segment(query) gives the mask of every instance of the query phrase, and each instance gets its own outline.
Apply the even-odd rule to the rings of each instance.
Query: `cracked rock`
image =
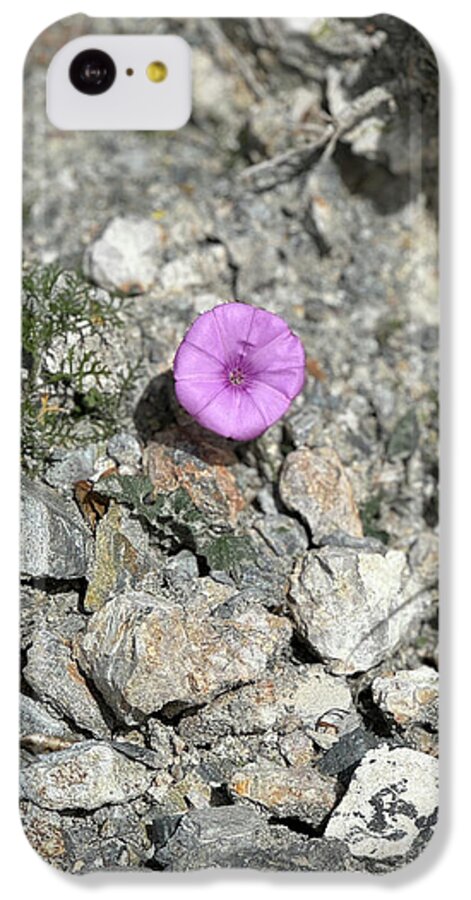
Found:
[[[299,728],[321,748],[327,749],[337,742],[342,734],[357,727],[360,721],[354,707],[349,687],[341,678],[328,675],[320,665],[306,665],[298,667],[280,666],[254,684],[242,686],[217,698],[195,714],[182,719],[178,727],[179,733],[186,739],[198,745],[230,735],[246,736],[251,734],[262,735],[271,730],[284,734]]]
[[[334,807],[337,799],[335,780],[320,774],[312,767],[283,767],[279,765],[264,762],[250,764],[234,772],[228,786],[229,792],[236,801],[254,804],[268,810],[274,815],[280,817],[294,817],[315,827],[319,826]]]
[[[41,746],[40,741],[50,738],[62,740],[72,743],[82,738],[61,719],[50,712],[44,705],[28,696],[20,694],[20,732],[22,740],[26,739],[31,744],[27,749],[32,749],[34,744]],[[54,740],[50,748],[54,749]]]
[[[76,508],[61,497],[52,489],[23,477],[21,485],[21,573],[34,577],[50,577],[58,579],[71,579],[83,577],[86,573],[88,563],[91,553],[91,536],[83,524]]]
[[[282,501],[289,510],[299,514],[309,527],[313,542],[318,545],[325,536],[337,531],[343,531],[354,536],[361,537],[363,533],[361,523],[350,483],[336,451],[329,447],[322,447],[314,450],[303,448],[291,452],[287,457],[283,466],[280,478],[280,493]]]
[[[84,741],[68,749],[41,757],[22,770],[20,782],[22,796],[40,806],[52,810],[75,809],[93,810],[106,804],[122,803],[142,795],[150,785],[154,775],[152,771],[139,763],[132,761],[106,744],[93,741]]]
[[[99,521],[96,529],[95,554],[89,577],[89,582],[84,601],[84,607],[88,612],[93,612],[101,608],[111,595],[118,592],[144,575],[150,566],[150,561],[136,523],[131,523],[137,533],[136,540],[132,542],[125,511],[118,505],[112,505],[104,517]]]
[[[166,870],[183,871],[211,867],[229,867],[283,870],[334,871],[359,868],[343,843],[338,841],[327,842],[321,839],[310,839],[283,826],[270,825],[257,811],[241,806],[222,806],[213,808],[191,811],[171,823],[170,836],[156,852],[154,860]]]
[[[228,523],[234,525],[239,514],[245,505],[245,500],[238,488],[235,478],[229,468],[238,461],[232,451],[204,439],[193,439],[174,428],[160,433],[157,441],[147,446],[144,455],[144,469],[153,484],[156,493],[170,493],[178,488],[185,490],[195,506],[212,524],[227,528]]]
[[[77,726],[90,732],[97,737],[108,737],[109,729],[103,718],[101,711],[75,661],[67,642],[44,630],[38,632],[28,653],[28,661],[24,671],[24,677],[39,697],[50,702],[60,713],[73,721]]]
[[[287,619],[272,615],[253,603],[223,618],[212,615],[233,593],[232,587],[214,582],[211,578],[200,578],[187,583],[191,604],[183,606],[170,597],[131,591],[118,595],[97,612],[89,622],[88,630],[78,642],[78,652],[81,665],[117,715],[130,724],[169,705],[174,713],[194,704],[206,702],[224,689],[260,677],[269,661],[280,655],[287,646],[291,636],[291,626]]]
[[[346,842],[353,857],[382,861],[401,859],[404,863],[409,854],[416,855],[417,851],[431,836],[431,830],[436,821],[438,802],[438,762],[430,756],[407,748],[390,749],[385,746],[368,752],[355,772],[346,794],[330,819],[325,834],[327,839],[335,838]]]
[[[143,293],[151,287],[156,280],[160,255],[159,240],[159,226],[150,220],[138,218],[134,216],[117,216],[108,223],[100,237],[88,246],[84,254],[83,267],[85,274],[101,287],[111,291],[118,291],[128,294]]]
[[[414,670],[404,670],[376,677],[372,683],[372,693],[374,702],[379,706],[388,721],[392,721],[399,729],[409,744],[418,750],[438,755],[438,732],[439,674],[429,666],[422,666]]]
[[[331,546],[307,553],[297,564],[291,580],[290,605],[295,623],[301,634],[334,672],[351,673],[365,671],[376,665],[395,649],[425,605],[425,600],[409,570],[405,554],[397,550],[390,550],[384,554]],[[353,620],[356,628],[348,627]]]

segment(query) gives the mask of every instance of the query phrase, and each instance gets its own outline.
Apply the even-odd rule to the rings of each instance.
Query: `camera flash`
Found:
[[[148,65],[146,69],[146,73],[148,78],[151,82],[157,83],[161,82],[165,80],[167,76],[167,67],[163,62],[159,61],[153,61]]]

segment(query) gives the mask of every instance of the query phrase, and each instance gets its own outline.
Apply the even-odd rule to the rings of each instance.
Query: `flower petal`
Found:
[[[268,425],[258,406],[253,401],[247,392],[230,385],[223,392],[214,398],[196,418],[201,425],[226,437],[246,441],[257,437],[265,431]]]
[[[276,391],[281,394],[290,401],[295,398],[304,385],[305,375],[305,368],[304,366],[295,368],[288,368],[277,370],[263,371],[250,379],[250,385],[260,385]]]
[[[300,340],[285,326],[285,330],[275,335],[273,339],[256,348],[249,358],[250,370],[254,375],[260,373],[262,377],[264,372],[281,371],[297,367],[304,368],[305,362],[304,349]]]
[[[189,379],[175,382],[175,393],[180,404],[193,416],[199,420],[198,417],[203,409],[222,392],[227,389],[227,385],[219,381],[194,381]]]
[[[220,377],[222,379],[224,371],[223,364],[209,351],[205,348],[196,346],[189,339],[184,339],[179,348],[175,357],[174,364],[174,376],[177,381],[189,374],[200,374],[202,379],[212,376]]]
[[[262,412],[266,424],[263,430],[270,426],[280,418],[286,412],[290,405],[292,398],[287,396],[281,391],[274,387],[260,382],[252,382],[247,389],[247,393],[251,399],[252,403]]]
[[[225,360],[228,365],[236,364],[237,360],[245,355],[248,338],[249,339],[257,309],[247,304],[233,302],[217,306],[211,312],[215,326],[218,332],[219,339],[224,348]]]

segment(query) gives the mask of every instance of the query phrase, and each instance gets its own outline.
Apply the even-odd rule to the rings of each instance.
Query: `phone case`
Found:
[[[437,813],[438,314],[437,259],[438,74],[434,54],[420,33],[395,17],[299,19],[91,19],[78,14],[47,29],[32,46],[25,66],[24,151],[20,810],[26,838],[44,860],[71,874],[110,869],[194,870],[208,867],[388,873],[416,859],[433,834]],[[52,55],[74,36],[140,32],[182,35],[192,47],[193,109],[189,124],[176,132],[58,131],[45,117],[45,76]]]

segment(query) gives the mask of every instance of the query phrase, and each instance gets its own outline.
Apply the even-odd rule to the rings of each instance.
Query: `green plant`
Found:
[[[22,461],[25,468],[34,472],[42,469],[53,447],[71,447],[84,438],[92,441],[106,438],[115,430],[122,417],[127,397],[135,385],[141,362],[126,364],[117,372],[112,372],[106,361],[105,351],[117,329],[123,326],[122,308],[125,301],[116,299],[89,284],[77,272],[61,270],[57,264],[25,268],[23,279],[22,341],[23,357],[22,412]],[[104,389],[104,383],[112,377],[113,390]]]

